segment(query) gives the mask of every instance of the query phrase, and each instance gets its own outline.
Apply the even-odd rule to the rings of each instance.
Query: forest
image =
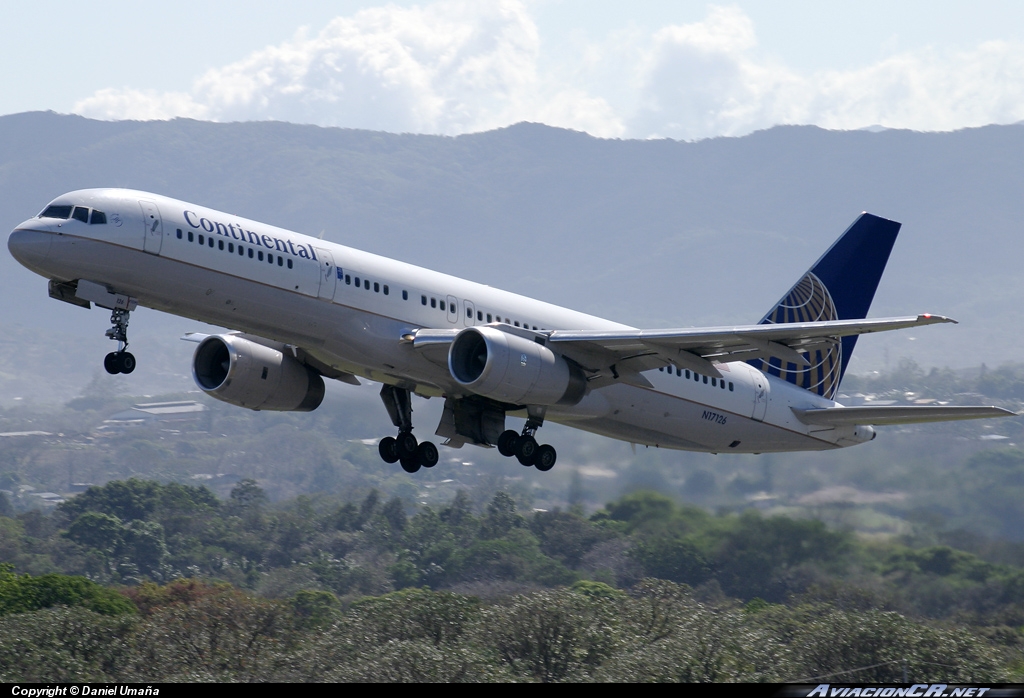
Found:
[[[114,419],[140,402],[155,403],[96,382],[59,409],[25,405],[4,409],[0,420],[0,681],[801,681],[1021,681],[1024,668],[1024,450],[1017,448],[1021,419],[883,430],[876,442],[838,454],[800,454],[729,459],[630,448],[562,429],[564,460],[545,478],[482,452],[459,454],[412,478],[378,462],[373,444],[375,395],[357,392],[310,415],[248,413],[187,394],[159,398],[191,399],[206,407],[193,422],[173,424]],[[1024,372],[1020,367],[926,372],[904,361],[894,373],[850,377],[843,388],[853,400],[988,400],[1019,409]]]

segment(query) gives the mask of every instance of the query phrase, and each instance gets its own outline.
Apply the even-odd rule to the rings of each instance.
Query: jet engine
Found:
[[[520,405],[574,405],[580,402],[586,393],[586,380],[579,367],[531,339],[502,331],[492,327],[473,327],[462,330],[455,338],[449,350],[448,363],[450,372],[455,380],[476,394],[502,402]]]
[[[279,350],[233,335],[210,335],[200,342],[194,353],[192,364],[193,377],[198,386],[210,396],[234,405],[256,410],[291,411],[312,411],[320,405],[325,393],[324,381],[319,373]]]

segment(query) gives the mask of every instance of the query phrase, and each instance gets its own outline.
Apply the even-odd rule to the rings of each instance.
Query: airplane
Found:
[[[109,374],[132,373],[137,359],[127,350],[129,314],[141,306],[232,329],[215,335],[191,333],[182,338],[196,342],[191,373],[199,388],[216,399],[254,410],[309,411],[321,405],[327,378],[358,385],[360,378],[383,384],[379,395],[398,434],[378,441],[380,458],[411,473],[438,463],[438,447],[413,435],[411,395],[444,398],[443,415],[435,432],[447,447],[496,446],[501,454],[544,472],[555,466],[557,451],[535,437],[546,420],[632,443],[663,448],[716,453],[755,453],[839,449],[875,439],[873,426],[1009,416],[1015,413],[993,406],[844,406],[834,401],[859,335],[956,321],[932,313],[868,320],[867,313],[901,224],[863,212],[757,324],[706,328],[640,329],[212,209],[146,192],[110,188],[74,191],[60,196],[9,234],[8,249],[22,265],[48,279],[50,297],[88,309],[93,305],[112,311],[107,336],[118,344],[103,360]],[[527,419],[521,431],[505,428],[508,415]]]

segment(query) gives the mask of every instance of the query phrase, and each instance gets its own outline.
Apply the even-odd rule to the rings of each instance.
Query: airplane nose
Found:
[[[48,255],[53,234],[23,229],[16,229],[9,235],[8,248],[12,256],[24,266],[42,274],[42,267]]]

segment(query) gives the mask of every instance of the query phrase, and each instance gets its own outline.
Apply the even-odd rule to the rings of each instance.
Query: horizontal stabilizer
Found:
[[[865,406],[804,409],[792,408],[798,419],[807,424],[827,426],[865,425],[893,425],[1017,416],[1014,412],[995,406],[930,406]]]

